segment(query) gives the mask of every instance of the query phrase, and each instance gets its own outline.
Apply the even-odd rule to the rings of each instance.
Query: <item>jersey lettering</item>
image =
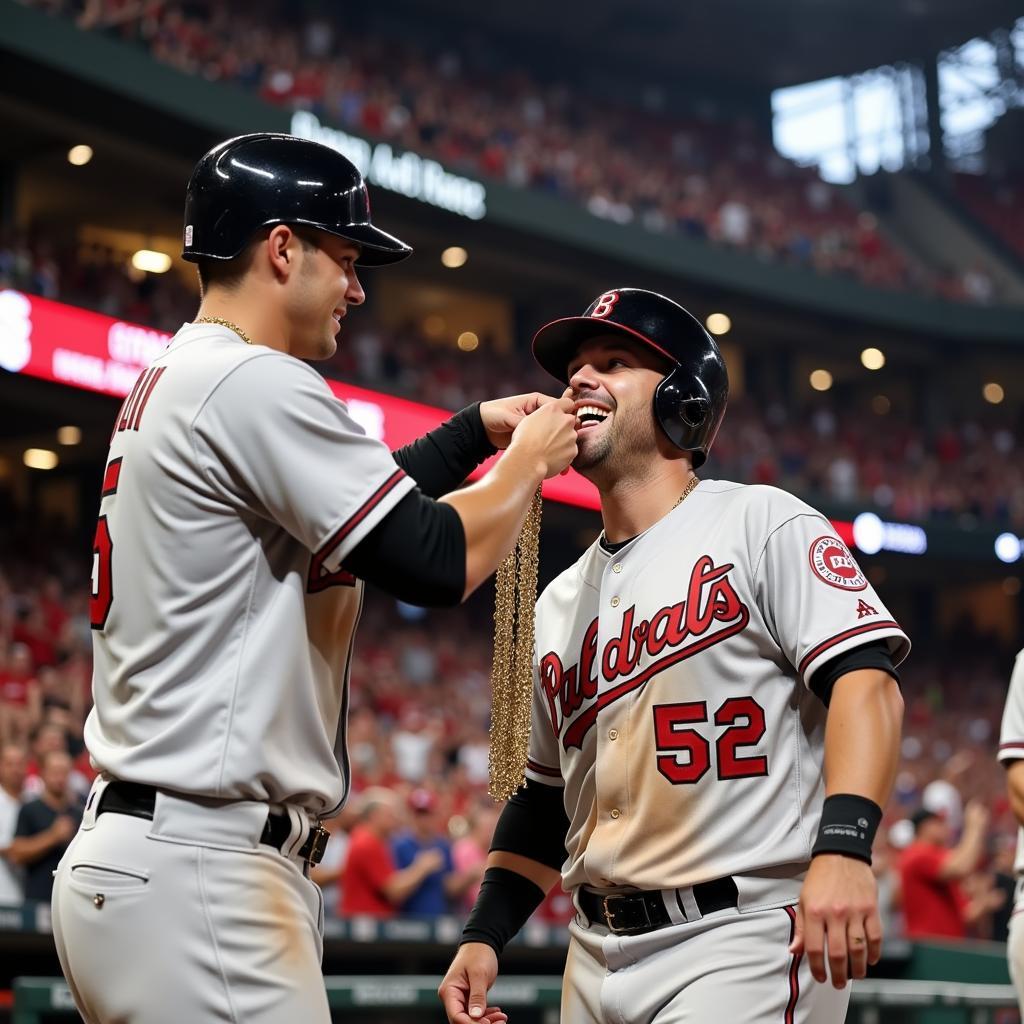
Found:
[[[138,431],[141,424],[142,415],[156,385],[166,370],[166,367],[150,367],[141,374],[123,404],[120,410],[114,433],[130,430]]]
[[[92,585],[90,599],[90,624],[92,629],[103,630],[113,601],[112,584],[112,560],[113,544],[108,522],[108,518],[105,514],[99,516],[93,542],[93,558]],[[119,485],[123,456],[112,460],[105,469],[100,499],[116,494]]]
[[[653,708],[658,771],[674,785],[694,784],[700,781],[710,768],[710,742],[696,730],[679,726],[708,722],[706,701],[659,704]],[[756,745],[766,732],[765,714],[762,708],[750,697],[728,698],[714,714],[715,726],[730,726],[715,741],[717,776],[720,780],[767,776],[768,772],[767,756],[761,755],[738,757],[737,748]],[[686,753],[686,760],[680,761],[680,753]],[[672,751],[664,755],[660,751]]]
[[[620,296],[618,292],[614,291],[610,291],[601,295],[590,316],[596,318],[607,318],[611,313]]]
[[[564,749],[579,748],[601,709],[643,686],[659,672],[742,631],[749,621],[749,611],[739,598],[727,574],[735,567],[731,562],[716,567],[711,557],[704,555],[693,566],[684,601],[656,611],[650,619],[637,620],[635,605],[624,611],[618,635],[609,641],[598,657],[597,645],[598,619],[591,622],[584,637],[578,664],[565,667],[557,653],[550,652],[539,659],[539,677],[555,736],[561,736]],[[619,683],[598,695],[597,668],[606,683]],[[638,673],[638,665],[645,654],[654,660]]]

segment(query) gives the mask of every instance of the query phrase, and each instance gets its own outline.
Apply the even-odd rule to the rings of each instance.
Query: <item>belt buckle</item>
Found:
[[[646,903],[641,899],[632,898],[619,894],[610,894],[602,897],[602,908],[609,931],[614,934],[627,935],[642,932],[651,928],[652,924]],[[642,911],[642,921],[637,914],[637,920],[620,923],[616,922],[617,911],[612,905],[613,900],[618,901],[623,911],[627,908],[634,909],[637,905]]]
[[[311,828],[306,845],[308,852],[305,858],[310,865],[318,865],[323,858],[331,833],[318,822]]]

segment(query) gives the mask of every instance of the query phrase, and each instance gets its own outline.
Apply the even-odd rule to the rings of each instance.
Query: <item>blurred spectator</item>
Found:
[[[452,848],[452,860],[455,871],[467,879],[467,886],[458,902],[460,911],[467,913],[472,909],[479,891],[485,868],[491,842],[500,812],[500,808],[493,804],[486,805],[482,804],[470,813],[467,834],[456,840]]]
[[[355,818],[354,803],[349,803],[333,818],[324,819],[322,823],[331,834],[323,858],[319,864],[311,868],[310,875],[311,880],[321,887],[324,910],[326,915],[335,916],[338,912],[341,902],[341,880],[343,875],[348,852],[349,840],[349,831]]]
[[[22,793],[26,772],[25,750],[12,744],[0,745],[0,906],[20,904],[23,900],[24,873],[22,868],[9,858],[10,847],[15,835],[18,818],[22,803]]]
[[[404,871],[396,868],[389,845],[401,827],[397,795],[390,790],[375,788],[365,792],[360,800],[359,822],[352,830],[346,863],[342,878],[341,914],[346,917],[362,915],[383,918],[394,917],[397,908],[417,889],[423,879],[442,868],[445,859],[438,849],[423,850]]]
[[[11,860],[25,868],[25,899],[49,903],[53,884],[52,875],[81,822],[83,803],[70,787],[71,759],[64,751],[51,750],[45,755],[41,765],[43,790],[38,799],[30,800],[20,808],[15,836],[8,855]]]
[[[966,807],[963,832],[958,845],[951,846],[951,829],[943,816],[922,807],[912,816],[915,832],[914,841],[903,851],[900,862],[902,900],[907,938],[966,938],[971,928],[998,907],[1001,894],[992,890],[991,880],[973,883],[969,891],[964,884],[977,871],[984,851],[990,812],[982,805],[973,801]]]
[[[417,788],[410,793],[407,801],[411,817],[410,826],[392,840],[392,851],[395,865],[399,870],[409,868],[426,853],[434,850],[439,856],[439,867],[425,876],[398,906],[403,915],[434,916],[448,913],[478,876],[476,870],[456,871],[448,838],[440,832],[438,820],[438,799],[429,789]]]
[[[253,90],[269,103],[310,111],[336,126],[438,159],[455,170],[496,179],[572,201],[616,224],[638,223],[651,232],[676,232],[746,249],[761,259],[799,264],[823,273],[850,277],[872,287],[923,290],[957,302],[984,295],[984,284],[963,282],[943,268],[927,266],[880,234],[873,214],[859,213],[812,169],[800,168],[781,157],[750,121],[668,115],[591,92],[582,79],[551,82],[502,63],[501,55],[474,40],[447,37],[443,51],[396,38],[357,32],[339,16],[279,2],[232,8],[88,0],[84,10],[50,0],[27,0],[35,6],[75,18],[80,26],[143,45],[158,60],[191,74]],[[47,252],[26,253],[23,239],[16,235],[0,254],[0,275],[30,280],[35,292],[56,291],[66,274]]]

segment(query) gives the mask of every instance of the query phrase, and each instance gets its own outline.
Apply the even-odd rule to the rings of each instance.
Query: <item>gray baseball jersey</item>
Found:
[[[259,345],[248,346],[226,327],[185,324],[125,400],[113,433],[93,556],[94,702],[85,730],[86,743],[97,768],[118,778],[208,797],[298,804],[317,816],[339,807],[346,790],[345,718],[349,661],[361,602],[361,584],[339,567],[347,553],[414,487],[383,444],[366,436],[316,372],[296,358]]]
[[[1005,766],[1014,761],[1024,759],[1024,649],[1017,655],[1011,676],[1002,719],[998,759]],[[1024,826],[1018,830],[1018,838],[1016,856],[1014,867],[1018,876],[1024,875]]]
[[[613,555],[596,543],[545,590],[537,605],[534,703],[527,779],[535,783],[565,786],[565,806],[570,820],[563,880],[565,888],[623,886],[651,889],[689,886],[711,879],[809,861],[824,793],[822,773],[826,708],[807,686],[826,661],[867,641],[886,640],[895,664],[905,658],[910,643],[827,520],[809,506],[777,488],[704,480],[679,507]]]

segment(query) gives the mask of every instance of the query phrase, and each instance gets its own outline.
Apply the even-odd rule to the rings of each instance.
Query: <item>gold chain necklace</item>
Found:
[[[679,506],[697,486],[699,482],[699,478],[693,476],[680,496],[671,508],[673,509]]]
[[[224,318],[212,316],[197,317],[194,323],[198,324],[203,323],[209,323],[219,325],[227,328],[232,331],[237,335],[247,344],[252,345],[252,341],[242,329],[232,322]]]

